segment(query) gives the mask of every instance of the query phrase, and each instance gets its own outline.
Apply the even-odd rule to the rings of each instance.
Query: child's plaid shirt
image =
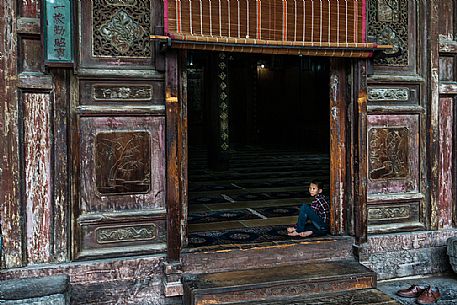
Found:
[[[319,216],[324,222],[328,224],[329,223],[330,215],[330,209],[329,204],[327,199],[324,195],[320,194],[317,194],[314,198],[312,204],[311,202],[311,207]]]

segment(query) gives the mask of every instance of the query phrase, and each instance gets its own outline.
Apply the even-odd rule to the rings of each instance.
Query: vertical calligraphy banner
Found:
[[[71,0],[46,0],[42,2],[44,6],[43,13],[43,17],[42,28],[44,32],[43,36],[45,53],[45,64],[49,66],[65,66],[72,65],[74,61],[73,42],[73,16]]]

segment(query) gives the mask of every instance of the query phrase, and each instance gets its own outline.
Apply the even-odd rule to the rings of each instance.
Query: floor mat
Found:
[[[292,237],[287,235],[287,228],[286,224],[281,226],[269,226],[252,228],[248,228],[229,230],[224,230],[190,233],[188,239],[188,246],[192,248],[197,247],[202,247],[218,245],[237,244],[246,244],[279,241],[302,239],[299,237]],[[310,230],[312,225],[307,225],[306,230]]]
[[[218,211],[214,211],[194,213],[190,213],[188,217],[188,223],[191,224],[204,223],[217,222],[238,220],[261,219],[261,217],[253,213],[247,209],[241,210],[234,210]]]
[[[251,146],[238,147],[230,149],[230,168],[226,171],[213,171],[208,167],[207,152],[204,147],[194,146],[189,153],[188,215],[189,233],[189,247],[202,247],[229,244],[240,244],[257,243],[287,240],[295,238],[287,236],[286,227],[296,221],[300,206],[305,202],[310,203],[311,199],[308,189],[308,183],[314,179],[322,180],[326,186],[329,182],[329,167],[330,159],[328,154],[310,153],[293,149],[269,149]]]

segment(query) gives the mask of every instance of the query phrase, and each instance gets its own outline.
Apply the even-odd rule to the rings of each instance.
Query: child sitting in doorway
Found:
[[[313,199],[312,203],[310,205],[305,203],[301,206],[298,220],[295,226],[287,228],[288,235],[293,236],[308,237],[314,235],[324,235],[328,233],[328,229],[330,214],[330,207],[327,198],[322,194],[323,188],[323,182],[314,179],[309,186],[309,192]],[[305,229],[305,226],[309,220],[312,224],[312,228]]]

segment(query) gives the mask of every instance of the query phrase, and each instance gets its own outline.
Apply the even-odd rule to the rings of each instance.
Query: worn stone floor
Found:
[[[408,288],[413,284],[424,286],[430,285],[432,287],[438,287],[442,295],[440,300],[435,304],[444,305],[457,305],[457,274],[452,273],[448,274],[422,277],[412,277],[400,279],[381,281],[378,282],[378,289],[389,295],[400,303],[405,305],[416,304],[414,298],[410,299],[397,296],[396,293],[399,289]]]

